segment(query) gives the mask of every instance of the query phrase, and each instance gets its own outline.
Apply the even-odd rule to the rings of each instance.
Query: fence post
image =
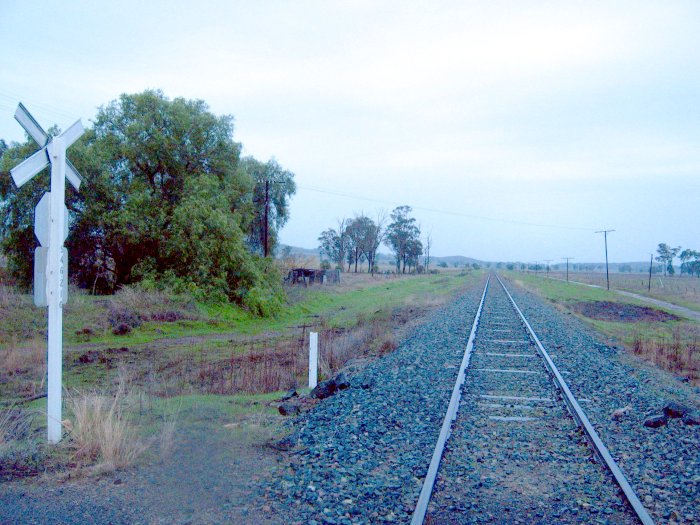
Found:
[[[318,380],[318,332],[309,332],[309,374],[308,376],[309,388],[313,388],[317,386]]]

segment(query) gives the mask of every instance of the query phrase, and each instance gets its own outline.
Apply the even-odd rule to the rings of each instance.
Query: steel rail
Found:
[[[466,372],[473,349],[473,345],[487,291],[491,280],[489,275],[472,326],[468,341],[449,404],[424,482],[414,511],[412,516],[411,525],[422,525],[426,514],[446,442],[451,432],[451,426],[456,417],[461,397],[461,392],[465,379]]]
[[[564,395],[564,399],[571,414],[586,434],[596,453],[604,462],[616,480],[639,519],[643,525],[654,525],[654,521],[639,499],[616,462],[611,455],[570,390],[567,384],[522,312],[498,275],[494,274],[503,288],[534,342],[536,343],[537,348],[553,378],[556,385]]]

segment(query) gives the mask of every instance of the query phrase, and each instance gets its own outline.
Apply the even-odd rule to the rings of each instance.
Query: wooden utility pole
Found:
[[[653,258],[653,254],[654,253],[650,254],[650,260],[649,273],[648,288],[648,292],[650,292],[651,280],[652,274]]]
[[[546,264],[546,273],[547,277],[549,276],[550,266],[550,262],[551,264],[552,260],[545,260]]]
[[[563,257],[562,259],[566,260],[566,281],[568,284],[569,280],[569,260],[575,259],[572,257]]]
[[[267,178],[265,181],[265,203],[264,220],[265,224],[264,235],[264,257],[268,257],[269,245],[268,241],[269,227],[269,181]]]
[[[604,233],[605,245],[606,269],[606,275],[607,287],[608,291],[610,289],[609,282],[609,276],[608,259],[607,238],[607,234],[611,232],[614,232],[616,230],[604,230],[600,231],[596,231],[595,233]]]

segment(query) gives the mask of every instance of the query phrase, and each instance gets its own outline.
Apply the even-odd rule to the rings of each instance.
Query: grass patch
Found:
[[[539,276],[516,273],[510,273],[513,281],[556,305],[560,308],[576,315],[599,332],[614,340],[622,343],[626,349],[638,356],[660,367],[683,377],[695,384],[700,384],[700,324],[695,321],[680,318],[672,313],[661,308],[649,308],[648,304],[633,298],[622,297],[615,292],[558,281]],[[597,310],[602,314],[607,309],[607,315],[582,315],[581,303],[586,303],[588,306],[598,304]],[[618,320],[614,320],[616,316],[611,314],[618,311],[623,312]],[[634,319],[630,319],[636,312],[640,314]]]
[[[628,291],[639,295],[646,296],[689,308],[696,311],[700,311],[700,279],[696,277],[675,275],[671,276],[653,275],[649,287],[648,274],[631,274],[615,273],[610,275],[610,285],[612,289]],[[570,275],[570,280],[606,287],[605,274],[597,273],[577,272]],[[552,272],[552,276],[559,278],[564,278],[565,274],[558,272]]]
[[[398,343],[398,332],[484,277],[482,272],[446,272],[438,275],[394,276],[344,275],[342,285],[289,288],[289,303],[275,318],[259,318],[233,305],[196,304],[188,298],[126,289],[113,297],[96,297],[73,291],[64,312],[64,387],[73,394],[66,397],[67,438],[60,447],[46,447],[46,399],[32,399],[45,391],[45,310],[34,308],[30,297],[4,287],[0,300],[0,415],[16,403],[22,414],[33,414],[29,431],[21,436],[16,432],[0,443],[0,472],[15,478],[54,470],[69,476],[98,473],[172,454],[177,446],[179,433],[200,424],[203,428],[231,424],[231,428],[257,427],[265,433],[274,433],[279,416],[270,402],[280,397],[280,391],[305,386],[308,370],[308,331],[319,331],[321,380],[351,363],[391,352]],[[10,435],[6,421],[16,421],[16,415],[3,421],[3,435]],[[125,324],[124,335],[115,335],[115,328]]]

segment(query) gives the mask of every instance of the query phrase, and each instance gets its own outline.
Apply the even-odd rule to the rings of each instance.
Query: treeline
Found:
[[[66,202],[70,215],[70,234],[66,242],[69,252],[71,281],[99,293],[110,293],[123,285],[139,282],[177,287],[205,297],[237,302],[262,315],[281,306],[281,282],[266,254],[274,252],[280,227],[289,219],[289,199],[296,191],[293,174],[273,160],[262,162],[250,157],[241,158],[241,144],[233,140],[233,116],[214,116],[202,100],[168,99],[159,91],[149,90],[139,94],[125,95],[100,108],[94,121],[82,138],[68,150],[68,157],[86,180],[78,193],[67,185]],[[0,246],[7,257],[9,270],[20,285],[31,286],[34,248],[38,245],[33,232],[34,208],[43,193],[49,190],[49,177],[37,177],[18,190],[11,181],[10,170],[38,149],[30,139],[21,144],[0,142]]]
[[[657,250],[657,254],[656,261],[660,262],[664,269],[664,275],[674,275],[675,273],[673,262],[677,256],[681,262],[680,269],[681,275],[694,275],[700,278],[700,251],[689,249],[682,249],[682,247],[672,247],[665,243],[659,243]]]
[[[396,273],[404,273],[414,271],[429,271],[431,236],[426,236],[425,245],[421,239],[421,230],[415,219],[411,215],[412,207],[404,205],[394,209],[388,218],[384,212],[379,212],[375,220],[360,213],[351,219],[340,219],[336,228],[330,228],[322,232],[319,237],[321,257],[343,271],[346,264],[348,273],[354,267],[355,272],[366,263],[368,272],[373,274],[377,268],[377,251],[382,244],[390,248],[394,254]]]

